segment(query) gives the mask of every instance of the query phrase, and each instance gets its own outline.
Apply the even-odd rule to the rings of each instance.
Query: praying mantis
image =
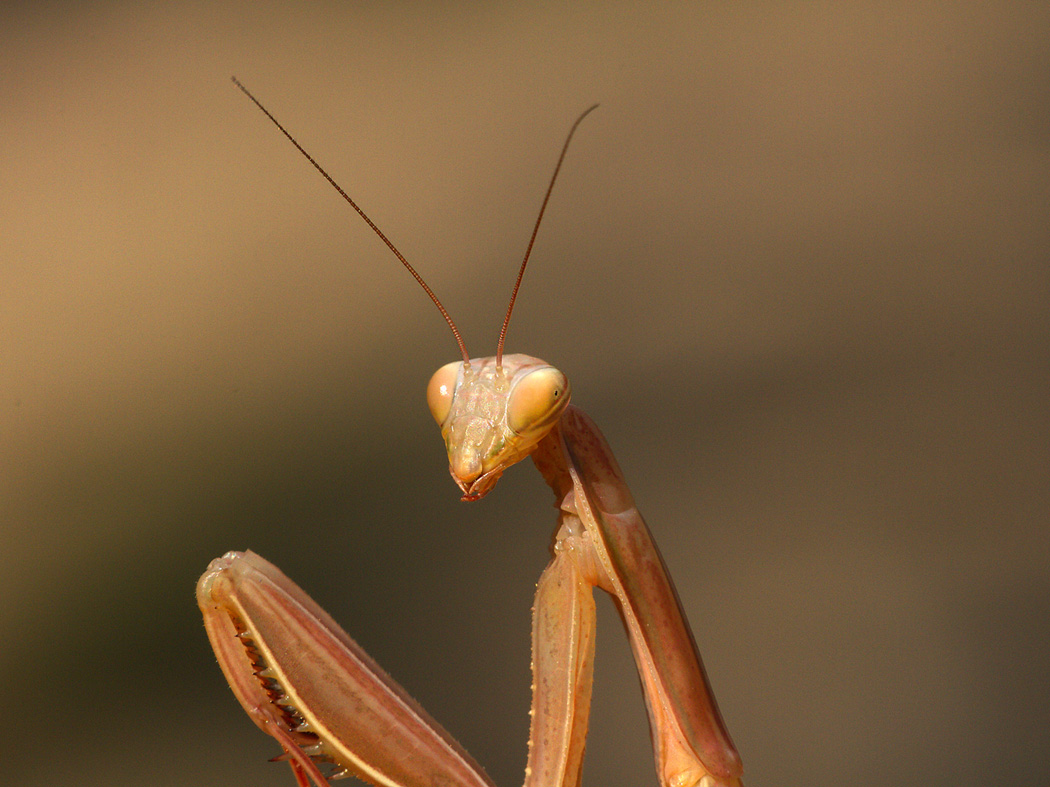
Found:
[[[234,81],[378,235],[432,299],[451,329],[463,358],[439,368],[428,384],[427,401],[447,447],[451,474],[466,501],[477,501],[492,490],[505,469],[529,456],[555,494],[559,518],[550,562],[539,579],[533,612],[531,726],[524,787],[579,787],[591,699],[595,625],[594,587],[614,597],[629,638],[647,706],[657,774],[662,787],[740,787],[743,766],[719,712],[697,648],[667,569],[604,438],[590,418],[571,403],[568,377],[537,357],[503,353],[510,317],[538,229],[574,132],[593,106],[578,117],[565,139],[518,273],[493,357],[471,358],[455,323],[427,284],[358,205],[235,77]],[[279,743],[300,787],[328,787],[328,780],[354,775],[379,787],[494,787],[470,755],[397,684],[310,597],[268,561],[250,552],[230,552],[212,562],[197,584],[197,596],[210,642],[230,686],[251,720]]]

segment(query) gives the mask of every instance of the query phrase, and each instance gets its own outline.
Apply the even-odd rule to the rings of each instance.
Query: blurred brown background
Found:
[[[240,76],[358,200],[445,299],[475,355],[491,353],[513,276],[559,147],[575,115],[596,100],[603,105],[580,129],[546,218],[510,332],[509,349],[543,356],[572,376],[575,398],[606,430],[674,574],[751,785],[1046,784],[1050,781],[1050,287],[1050,6],[1043,3],[906,3],[455,4],[351,3],[7,4],[0,33],[0,671],[7,733],[0,737],[0,783],[23,785],[291,785],[290,774],[226,689],[201,627],[192,589],[210,560],[230,548],[258,550],[304,586],[507,787],[520,783],[527,734],[529,606],[553,528],[552,496],[526,464],[479,505],[460,504],[422,394],[429,373],[456,353],[441,319],[389,253],[228,80]],[[628,649],[610,604],[602,603],[594,719],[585,785],[655,785],[644,712]]]

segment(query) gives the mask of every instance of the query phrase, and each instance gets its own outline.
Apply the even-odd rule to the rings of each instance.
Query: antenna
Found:
[[[528,245],[515,282],[505,318],[498,339],[496,355],[496,368],[502,370],[502,358],[505,341],[511,315],[529,258],[549,199],[572,138],[579,125],[587,115],[600,105],[594,104],[583,112],[576,120],[570,130],[564,143],[555,168],[551,178],[532,232]]]
[[[273,123],[298,150],[353,208],[394,254],[425,291],[436,306],[452,331],[462,355],[465,366],[469,368],[469,355],[460,333],[449,314],[431,289],[400,252],[377,226],[356,203],[296,140],[250,91],[233,75],[232,81]]]

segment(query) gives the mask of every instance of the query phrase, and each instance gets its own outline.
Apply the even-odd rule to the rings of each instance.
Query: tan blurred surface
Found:
[[[751,785],[1050,783],[1050,252],[1050,6],[1040,3],[898,4],[679,3],[644,11],[629,4],[171,4],[151,9],[112,3],[6,6],[0,13],[0,680],[6,693],[0,783],[22,785],[291,785],[286,766],[265,763],[277,750],[243,715],[213,662],[192,596],[197,575],[223,550],[251,548],[276,562],[312,594],[506,786],[520,783],[527,733],[529,608],[554,521],[549,492],[526,464],[480,504],[459,504],[422,396],[430,371],[456,355],[438,315],[378,241],[234,87],[228,76],[241,77],[358,200],[445,299],[475,355],[490,353],[513,276],[564,132],[583,107],[603,102],[580,130],[546,217],[510,332],[509,348],[545,357],[572,376],[575,400],[606,430],[675,577]],[[619,623],[605,603],[599,630],[596,702],[585,785],[655,785],[644,712]]]

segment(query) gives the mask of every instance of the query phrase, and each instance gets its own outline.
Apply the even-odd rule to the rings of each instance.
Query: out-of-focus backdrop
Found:
[[[516,267],[565,132],[583,108],[603,103],[580,129],[552,199],[510,331],[509,349],[543,356],[572,376],[575,400],[606,430],[675,577],[751,785],[1046,784],[1050,779],[1050,5],[1027,2],[549,4],[343,3],[174,3],[155,6],[108,3],[7,5],[0,13],[0,669],[7,731],[0,738],[0,783],[16,785],[286,785],[292,778],[227,690],[206,640],[192,592],[199,573],[224,550],[250,548],[278,563],[328,610],[506,786],[520,783],[527,734],[529,605],[553,530],[552,497],[527,462],[478,505],[460,504],[422,394],[431,371],[457,355],[442,319],[379,241],[233,85],[231,73],[243,79],[370,213],[445,300],[475,355],[491,354]],[[586,785],[656,785],[640,692],[615,611],[602,602],[593,730],[584,775]]]

